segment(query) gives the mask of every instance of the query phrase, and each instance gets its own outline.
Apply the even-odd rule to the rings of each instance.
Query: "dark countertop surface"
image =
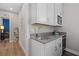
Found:
[[[61,35],[57,36],[59,35],[55,36],[51,36],[47,37],[43,38],[45,37],[40,38],[42,37],[37,38],[33,38],[33,36],[31,39],[35,40],[41,43],[45,44],[55,40],[62,37]]]
[[[52,35],[39,37],[37,39],[33,34],[30,38],[39,42],[43,44],[45,44],[55,40],[62,37],[63,36],[67,34],[65,33],[61,33],[58,35]]]

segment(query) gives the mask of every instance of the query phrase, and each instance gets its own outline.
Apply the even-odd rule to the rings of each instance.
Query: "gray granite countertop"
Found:
[[[53,36],[45,37],[40,38],[42,37],[37,38],[33,38],[32,36],[31,40],[32,39],[44,44],[48,43],[61,37],[61,35],[57,36]]]
[[[61,37],[64,35],[66,35],[66,32],[60,32],[59,35],[52,35],[52,32],[47,32],[49,33],[36,33],[41,36],[36,38],[35,35],[36,34],[33,34],[29,37],[32,39],[44,44],[48,43]]]

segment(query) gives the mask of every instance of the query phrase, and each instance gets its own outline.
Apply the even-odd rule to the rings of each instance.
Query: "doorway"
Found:
[[[9,32],[9,19],[7,19],[3,18],[3,20],[4,32]]]
[[[9,42],[9,26],[10,24],[9,19],[5,18],[2,19],[2,20],[4,28],[3,32],[1,36],[3,40],[8,40]]]

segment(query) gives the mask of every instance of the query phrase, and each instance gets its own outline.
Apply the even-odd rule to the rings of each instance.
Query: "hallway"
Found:
[[[19,43],[17,42],[13,42],[11,43],[7,41],[2,41],[4,42],[0,42],[0,56],[24,56],[24,53],[19,45]]]

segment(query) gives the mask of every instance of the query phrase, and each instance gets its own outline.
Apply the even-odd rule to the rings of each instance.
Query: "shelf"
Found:
[[[52,25],[41,23],[32,23],[32,25],[38,24],[41,25],[49,26],[53,26],[56,27],[54,26],[58,27],[56,26],[61,27],[64,25]]]

